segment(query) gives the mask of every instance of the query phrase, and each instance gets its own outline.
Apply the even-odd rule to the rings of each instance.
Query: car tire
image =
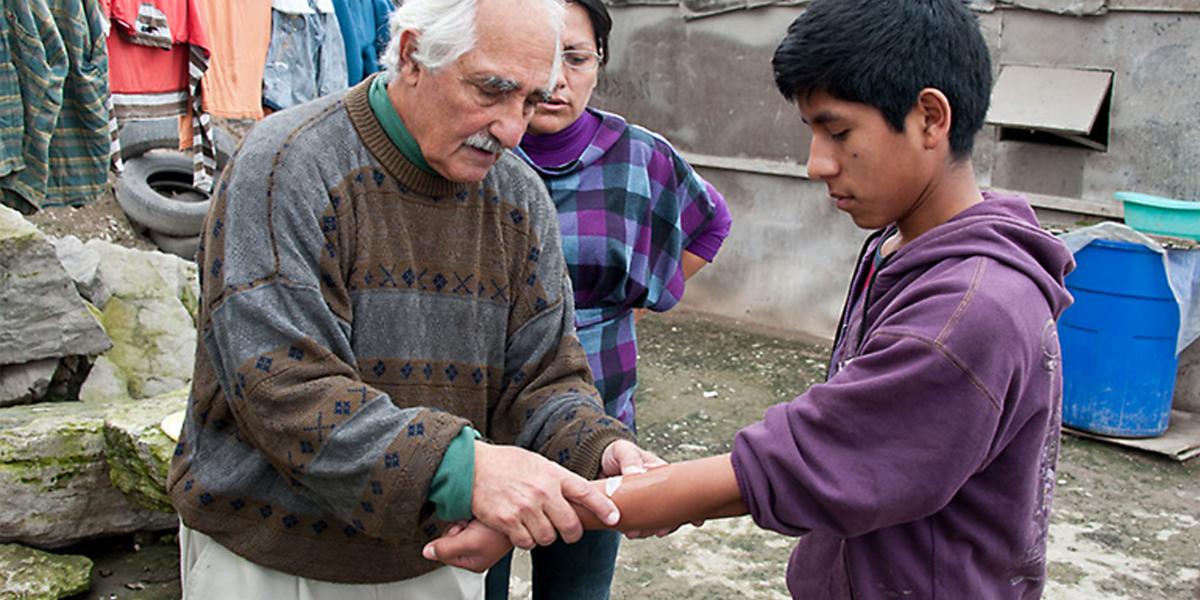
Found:
[[[126,161],[124,173],[116,181],[116,198],[123,211],[131,220],[152,230],[178,237],[190,237],[200,233],[210,204],[209,195],[192,185],[193,160],[190,155],[175,150],[156,150]]]
[[[193,262],[195,262],[200,240],[200,235],[188,236],[175,236],[149,229],[148,236],[161,251],[175,255]]]
[[[179,149],[178,118],[148,119],[130,120],[123,123],[120,131],[121,159],[127,161],[140,156],[153,149],[166,149],[175,150]],[[214,127],[214,143],[216,154],[216,171],[220,172],[236,149],[238,141],[229,133],[220,127]]]

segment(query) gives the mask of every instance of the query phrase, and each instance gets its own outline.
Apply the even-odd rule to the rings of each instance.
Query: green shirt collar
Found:
[[[389,139],[401,152],[405,158],[422,170],[430,174],[436,174],[424,157],[417,142],[408,130],[388,97],[386,88],[388,80],[385,75],[380,74],[372,81],[369,91],[368,98],[371,109]]]

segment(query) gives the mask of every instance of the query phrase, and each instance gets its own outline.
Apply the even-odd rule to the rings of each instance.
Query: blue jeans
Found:
[[[608,530],[588,530],[576,544],[567,544],[560,540],[549,546],[535,548],[531,553],[533,600],[608,600],[621,536],[619,532]],[[507,600],[512,552],[489,570],[486,579],[486,600]]]
[[[274,110],[282,110],[345,88],[348,81],[345,51],[336,13],[299,15],[273,11],[271,36],[263,76],[263,105]]]

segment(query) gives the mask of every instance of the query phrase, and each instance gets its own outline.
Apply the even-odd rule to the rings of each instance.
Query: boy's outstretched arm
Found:
[[[747,514],[748,510],[741,498],[729,453],[655,468],[643,473],[592,481],[591,485],[596,486],[610,496],[620,511],[620,521],[612,528],[622,531],[652,531],[677,527],[685,523]],[[453,526],[445,535],[427,545],[424,554],[427,559],[478,572],[484,571],[505,555],[512,547],[507,538],[478,521],[473,521],[465,526]],[[609,528],[589,511],[576,507],[576,511],[586,529]]]

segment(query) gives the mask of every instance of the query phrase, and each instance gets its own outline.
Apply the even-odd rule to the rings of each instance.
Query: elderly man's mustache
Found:
[[[467,138],[465,142],[466,145],[492,154],[498,154],[502,152],[504,148],[500,141],[490,134],[484,131],[479,131]]]

